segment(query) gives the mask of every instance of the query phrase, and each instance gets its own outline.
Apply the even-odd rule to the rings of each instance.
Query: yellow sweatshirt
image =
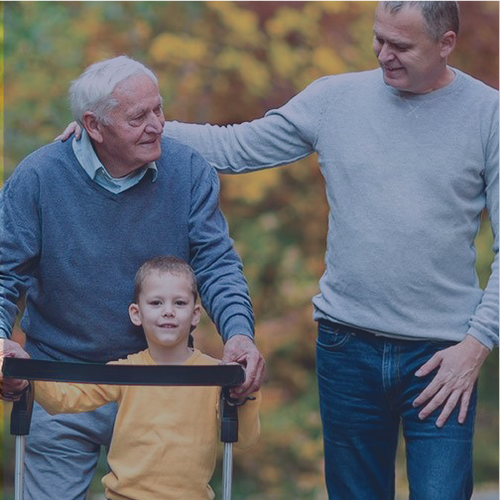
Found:
[[[209,484],[215,467],[220,425],[219,405],[220,387],[137,386],[60,383],[36,381],[35,386],[35,398],[50,414],[86,412],[116,400],[118,409],[108,456],[110,471],[102,480],[107,498],[111,500],[199,500],[214,499],[214,494]],[[256,399],[238,408],[239,432],[237,446],[243,448],[250,446],[257,440],[260,430],[259,415],[260,393],[255,393]],[[146,349],[114,363],[136,365],[156,365]],[[217,365],[219,361],[196,350],[184,365]]]

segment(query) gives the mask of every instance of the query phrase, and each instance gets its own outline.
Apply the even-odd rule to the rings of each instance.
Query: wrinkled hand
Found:
[[[251,338],[245,335],[235,335],[228,340],[225,345],[222,361],[223,364],[234,362],[241,364],[245,369],[246,373],[246,377],[245,381],[242,385],[231,390],[231,397],[238,399],[245,397],[260,389],[262,384],[265,372],[265,363],[264,359],[258,350]]]
[[[474,337],[468,335],[463,341],[451,347],[438,352],[415,373],[416,376],[424,376],[439,368],[433,379],[414,401],[412,406],[417,407],[426,404],[419,414],[419,418],[423,420],[438,408],[443,407],[436,423],[437,427],[442,427],[456,406],[460,403],[460,409],[458,419],[459,423],[464,423],[466,418],[471,396],[481,368],[490,351]]]
[[[19,400],[21,391],[29,384],[26,380],[12,379],[4,379],[2,369],[3,363],[3,359],[7,357],[22,358],[30,358],[29,354],[25,351],[22,348],[18,343],[7,339],[0,339],[0,399],[7,401],[15,401]]]
[[[78,122],[74,121],[70,123],[69,123],[61,135],[57,136],[54,140],[55,141],[61,140],[63,142],[70,138],[73,133],[74,133],[76,139],[79,140],[81,136],[81,127],[76,123]]]

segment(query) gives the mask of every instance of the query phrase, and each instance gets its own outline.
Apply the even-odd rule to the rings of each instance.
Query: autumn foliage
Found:
[[[313,1],[105,2],[7,2],[3,3],[4,31],[4,166],[6,178],[22,158],[58,135],[71,119],[67,98],[68,85],[88,64],[124,53],[149,65],[159,77],[166,119],[224,124],[246,121],[262,116],[267,110],[281,105],[315,79],[325,75],[376,68],[377,62],[371,51],[372,21],[376,2]],[[235,455],[235,500],[325,499],[322,475],[322,440],[315,381],[315,331],[310,300],[317,291],[317,282],[323,271],[327,216],[323,181],[314,156],[288,167],[239,176],[222,176],[222,202],[236,246],[243,259],[256,311],[258,344],[268,361],[268,376],[263,392],[262,439],[252,450]],[[450,63],[498,88],[498,2],[461,2],[462,23],[458,46]],[[476,476],[478,481],[498,481],[498,448],[490,443],[498,442],[498,354],[490,357],[478,418]],[[478,270],[483,286],[488,277],[491,260],[491,232],[486,224],[478,240]],[[206,318],[197,334],[198,346],[216,355],[221,353],[221,342]],[[398,462],[398,492],[405,492],[404,469],[402,461]]]

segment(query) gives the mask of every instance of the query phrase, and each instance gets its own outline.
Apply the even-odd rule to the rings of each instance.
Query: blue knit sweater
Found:
[[[316,152],[326,185],[329,213],[325,272],[319,283],[320,292],[313,300],[316,319],[324,318],[366,329],[387,336],[408,339],[434,339],[460,341],[469,333],[490,348],[498,344],[498,301],[499,279],[498,254],[498,145],[499,141],[498,92],[457,69],[455,81],[445,87],[425,95],[416,95],[398,91],[384,84],[381,69],[370,71],[325,77],[315,81],[281,108],[268,112],[264,118],[237,125],[222,127],[171,122],[165,125],[165,133],[195,148],[220,171],[231,173],[247,172],[287,164]],[[479,287],[474,265],[476,257],[474,242],[485,206],[489,211],[495,238],[494,249],[496,256],[488,286],[484,292]]]
[[[189,261],[196,273],[203,303],[225,340],[236,334],[253,335],[254,322],[253,311],[240,259],[234,250],[225,219],[219,208],[219,184],[217,174],[196,152],[174,140],[163,138],[163,154],[157,162],[158,178],[154,183],[149,172],[137,185],[118,195],[112,194],[91,180],[76,160],[70,142],[49,144],[24,159],[0,192],[0,330],[3,336],[9,336],[18,310],[15,304],[26,291],[26,309],[21,325],[27,335],[27,350],[36,358],[106,362],[146,348],[144,336],[128,319],[127,308],[132,299],[132,282],[135,271],[144,260],[157,255],[172,254]]]

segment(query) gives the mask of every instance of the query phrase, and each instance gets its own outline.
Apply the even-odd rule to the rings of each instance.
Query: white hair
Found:
[[[71,109],[75,120],[81,125],[83,114],[88,111],[93,112],[97,120],[103,123],[107,123],[107,114],[118,104],[112,94],[117,85],[131,77],[139,75],[146,75],[158,86],[158,81],[153,72],[141,63],[123,55],[117,57],[92,64],[71,84],[69,92]]]

